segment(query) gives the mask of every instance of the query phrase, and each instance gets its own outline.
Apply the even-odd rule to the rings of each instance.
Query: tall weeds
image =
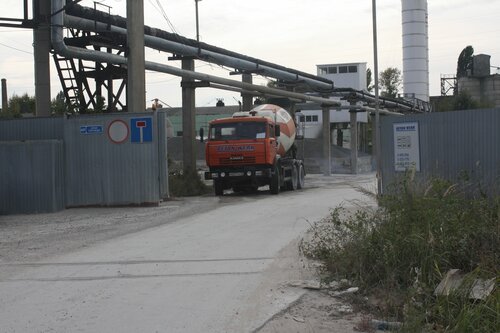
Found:
[[[460,269],[465,272],[472,272],[474,276],[486,278],[500,277],[500,198],[472,197],[467,193],[460,191],[458,186],[442,180],[435,180],[425,187],[415,185],[410,177],[393,187],[392,195],[387,195],[379,200],[379,208],[375,210],[359,210],[353,213],[342,207],[332,209],[330,217],[314,225],[311,230],[309,240],[301,242],[301,250],[308,256],[322,261],[325,270],[331,278],[347,278],[353,280],[369,293],[384,295],[385,315],[405,321],[407,330],[412,331],[410,327],[421,329],[430,325],[435,331],[472,332],[489,332],[499,328],[500,292],[497,288],[486,301],[473,305],[467,297],[453,296],[442,298],[433,296],[434,289],[449,269]],[[465,327],[481,324],[482,329],[471,331]]]

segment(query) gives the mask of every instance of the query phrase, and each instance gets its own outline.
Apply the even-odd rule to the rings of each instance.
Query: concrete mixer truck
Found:
[[[248,112],[236,112],[232,117],[214,120],[209,123],[208,139],[206,143],[206,161],[209,171],[205,173],[205,179],[213,179],[215,195],[222,196],[225,189],[231,189],[235,192],[248,191],[256,191],[258,187],[268,185],[272,194],[278,194],[281,189],[295,190],[300,189],[304,186],[305,171],[303,161],[296,157],[295,137],[296,129],[293,119],[287,111],[277,105],[265,104],[256,107]]]

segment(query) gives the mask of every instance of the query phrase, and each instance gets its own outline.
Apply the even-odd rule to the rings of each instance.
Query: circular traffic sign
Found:
[[[129,135],[129,128],[127,124],[127,123],[122,120],[113,120],[108,127],[107,133],[110,140],[114,143],[118,144],[122,143],[126,141]]]

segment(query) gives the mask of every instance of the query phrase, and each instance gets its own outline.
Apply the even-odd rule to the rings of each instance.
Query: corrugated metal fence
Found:
[[[62,210],[64,206],[64,196],[63,143],[59,140],[22,141],[0,142],[0,214],[35,212],[47,212]]]
[[[38,118],[0,121],[0,213],[47,212],[59,210],[65,207],[96,205],[118,205],[156,203],[168,196],[168,178],[166,140],[166,114],[162,112],[153,113],[84,115],[68,118]],[[55,154],[44,154],[50,149],[55,150]],[[53,189],[53,195],[48,195],[49,189]]]
[[[414,164],[417,171],[415,175],[417,181],[424,182],[435,177],[456,181],[464,177],[480,185],[483,190],[492,193],[499,193],[500,177],[500,109],[489,109],[485,110],[472,110],[405,116],[389,116],[381,118],[382,175],[384,190],[389,190],[391,184],[398,180],[404,173],[405,166]]]

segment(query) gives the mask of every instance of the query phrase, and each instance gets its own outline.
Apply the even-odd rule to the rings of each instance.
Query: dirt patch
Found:
[[[321,291],[309,290],[296,302],[287,309],[270,320],[261,328],[255,332],[262,333],[291,332],[310,333],[349,333],[360,332],[356,328],[362,320],[362,314],[354,312],[351,306],[347,303],[331,296],[325,291]]]

